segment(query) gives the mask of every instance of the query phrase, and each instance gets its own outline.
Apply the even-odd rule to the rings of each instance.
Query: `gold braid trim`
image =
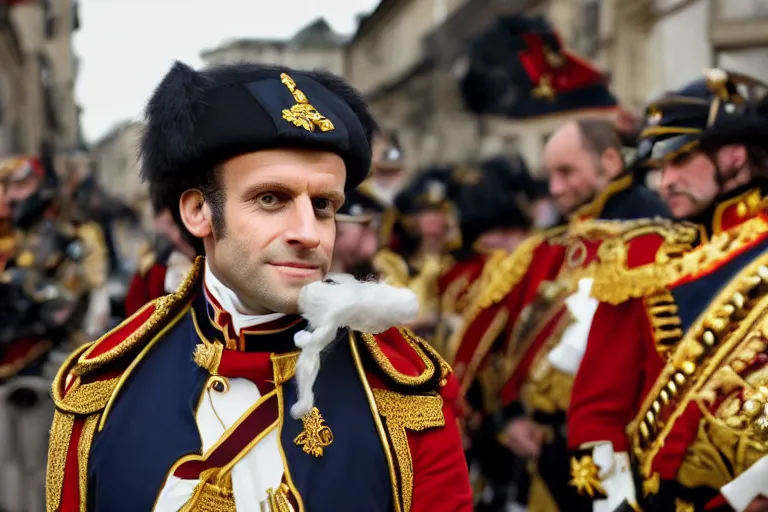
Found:
[[[56,512],[59,508],[61,501],[68,448],[73,430],[75,418],[74,414],[64,413],[57,410],[54,413],[48,450],[48,455],[46,481],[46,504],[47,512]]]
[[[134,332],[116,346],[95,357],[89,357],[91,350],[83,354],[71,371],[74,375],[81,376],[88,374],[109,364],[132,352],[140,346],[155,333],[158,327],[162,326],[167,318],[188,300],[202,272],[204,258],[198,257],[194,265],[181,284],[176,292],[156,299],[146,305],[114,329],[106,334],[91,346],[92,350],[102,342],[120,331],[125,324],[130,322],[140,315],[149,307],[154,305],[155,309],[147,320]]]
[[[430,381],[438,370],[431,359],[438,360],[442,380],[452,371],[450,367],[428,343],[414,334],[408,328],[398,328],[399,332],[410,347],[414,350],[426,368],[417,376],[407,375],[397,370],[386,355],[381,349],[375,336],[368,333],[360,333],[360,338],[375,362],[387,376],[399,385],[416,387],[421,386]]]
[[[734,253],[743,249],[764,237],[768,230],[768,222],[761,217],[756,217],[745,222],[736,229],[715,234],[709,242],[691,249],[693,226],[682,225],[668,231],[658,230],[653,226],[646,227],[645,232],[655,232],[665,236],[665,242],[657,253],[655,262],[630,269],[627,265],[628,235],[635,239],[641,231],[631,231],[618,238],[605,241],[597,251],[601,260],[594,272],[594,279],[591,294],[600,301],[616,305],[633,298],[644,298],[660,292],[674,283],[688,277],[693,277],[703,270],[719,265],[731,258]]]
[[[384,418],[399,470],[401,485],[401,492],[403,512],[410,512],[413,494],[413,481],[414,477],[413,464],[406,429],[417,431],[445,426],[445,419],[443,413],[443,399],[438,395],[427,396],[419,395],[403,395],[389,390],[373,389],[374,398],[380,415]]]
[[[176,293],[157,299],[153,302],[157,308],[150,319],[127,339],[105,353],[88,360],[88,355],[99,342],[83,345],[70,355],[55,376],[51,394],[56,408],[50,434],[46,484],[46,505],[48,512],[56,512],[60,507],[67,457],[76,418],[85,416],[85,421],[77,447],[81,509],[85,511],[88,487],[87,476],[89,455],[93,440],[108,412],[111,404],[129,375],[148,350],[187,312],[179,307],[189,303],[188,299],[200,274],[203,258],[198,258],[194,267]],[[126,355],[141,345],[142,350],[120,376],[111,379],[82,382],[81,378]],[[175,318],[167,320],[166,316],[179,310]],[[102,337],[100,341],[105,339],[121,327]]]
[[[675,423],[692,401],[697,397],[712,375],[734,356],[734,351],[768,307],[768,254],[763,254],[731,280],[694,323],[676,348],[627,430],[634,453],[639,462],[642,475],[646,478],[651,477],[653,460],[662,448]]]
[[[499,302],[518,284],[529,268],[533,258],[533,252],[546,239],[541,233],[529,237],[524,241],[509,255],[495,254],[490,258],[476,284],[478,288],[475,294],[475,298],[466,315],[464,325],[468,326],[477,316],[481,311]]]
[[[87,417],[84,424],[78,444],[78,473],[80,500],[80,512],[87,512],[88,478],[88,467],[90,451],[100,420],[100,414],[94,414]]]
[[[410,282],[410,271],[407,262],[400,256],[389,249],[384,249],[375,254],[372,264],[374,269],[381,277],[382,281],[395,287],[407,288]]]
[[[507,309],[501,309],[496,314],[488,327],[483,334],[477,347],[471,358],[466,370],[462,372],[460,386],[462,396],[466,394],[473,382],[480,366],[499,335],[505,328],[509,319],[509,315]]]
[[[200,476],[200,480],[195,489],[192,496],[179,512],[236,512],[231,475],[229,471],[224,472],[219,468],[210,468],[202,472]]]

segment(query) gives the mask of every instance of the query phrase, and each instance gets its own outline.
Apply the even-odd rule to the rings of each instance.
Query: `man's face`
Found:
[[[665,164],[661,169],[660,188],[660,194],[666,202],[673,217],[680,219],[690,218],[700,213],[713,203],[719,192],[719,188],[716,179],[716,167],[709,157],[699,151],[685,154]]]
[[[225,195],[223,214],[226,230],[206,239],[206,255],[215,274],[236,293],[245,306],[255,314],[275,312],[291,314],[298,311],[299,292],[304,285],[322,279],[329,269],[336,235],[335,211],[343,204],[346,172],[343,160],[333,153],[287,149],[276,149],[254,152],[233,158],[222,165],[220,182]]]
[[[370,223],[344,222],[337,222],[336,242],[334,252],[334,259],[341,262],[344,267],[348,268],[358,264],[372,259],[378,249],[378,243],[376,232]]]
[[[356,264],[359,260],[358,252],[365,228],[364,223],[350,222],[337,222],[337,228],[334,255],[334,259],[340,262],[346,267]]]
[[[522,228],[507,228],[505,229],[497,229],[485,232],[478,239],[478,243],[483,247],[494,250],[502,249],[511,252],[524,240],[529,236],[529,230]]]
[[[549,177],[550,193],[554,199],[561,214],[568,215],[591,200],[597,193],[605,187],[610,180],[601,164],[600,158],[592,154],[583,147],[580,134],[575,124],[569,124],[560,129],[548,142],[544,151],[544,166]]]
[[[442,238],[447,235],[448,225],[446,214],[439,210],[427,210],[417,214],[417,224],[419,233],[422,238],[434,240]]]

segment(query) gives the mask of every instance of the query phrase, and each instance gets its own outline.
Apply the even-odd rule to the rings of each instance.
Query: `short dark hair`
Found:
[[[575,122],[581,136],[582,148],[598,157],[608,150],[613,149],[621,154],[622,147],[621,140],[617,131],[611,122],[603,119],[580,119]]]

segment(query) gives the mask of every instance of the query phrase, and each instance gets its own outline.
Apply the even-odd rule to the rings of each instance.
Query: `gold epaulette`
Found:
[[[102,286],[106,283],[108,276],[108,251],[103,230],[96,222],[88,222],[78,227],[76,233],[78,237],[83,243],[85,247],[85,258],[83,264],[83,273],[88,285],[91,290]]]
[[[389,385],[393,390],[409,394],[417,394],[436,390],[445,385],[446,379],[452,370],[446,361],[424,340],[407,328],[398,328],[389,330],[377,335],[366,333],[358,333],[361,344],[370,356],[373,363],[386,378],[385,384]],[[421,361],[418,365],[414,363],[412,367],[408,368],[412,372],[407,372],[402,366],[403,362],[417,360]],[[393,359],[397,359],[397,367],[393,363]]]
[[[383,249],[376,254],[372,263],[374,268],[380,275],[383,281],[390,285],[403,288],[408,287],[410,274],[407,262],[399,255],[389,249]]]
[[[474,298],[466,316],[467,323],[475,318],[480,311],[494,305],[505,297],[519,282],[528,270],[533,258],[533,254],[536,248],[548,238],[546,233],[539,233],[529,237],[524,241],[510,254],[499,252],[493,253],[485,265],[480,277],[475,283],[476,289],[471,291]]]
[[[59,370],[53,382],[52,393],[55,409],[50,438],[46,492],[47,510],[59,510],[68,454],[76,421],[83,421],[77,449],[78,465],[81,482],[87,482],[87,463],[91,444],[95,435],[103,426],[112,405],[124,383],[139,361],[187,311],[191,303],[190,299],[202,269],[203,259],[199,258],[176,293],[158,298],[147,304],[120,325],[95,342],[84,345],[71,354]],[[85,503],[86,496],[81,496],[81,503]]]
[[[156,252],[150,248],[152,247],[146,247],[139,259],[138,267],[138,271],[139,275],[142,279],[146,277],[149,271],[157,260]]]
[[[597,300],[615,305],[634,298],[648,297],[661,291],[675,280],[679,263],[692,252],[699,233],[698,226],[685,222],[675,222],[663,219],[642,219],[630,221],[589,221],[575,229],[571,234],[572,239],[579,237],[602,240],[598,249],[597,260],[588,264],[583,271],[594,279],[591,293]]]

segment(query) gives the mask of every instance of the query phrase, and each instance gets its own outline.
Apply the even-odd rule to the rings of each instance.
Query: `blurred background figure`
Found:
[[[449,343],[479,291],[490,262],[513,253],[528,236],[594,217],[628,219],[667,212],[655,191],[668,188],[650,154],[653,141],[638,141],[645,105],[664,91],[674,91],[703,68],[718,67],[768,80],[768,4],[762,0],[697,0],[675,3],[610,0],[503,2],[480,0],[346,0],[302,7],[298,14],[292,3],[278,3],[267,8],[249,0],[231,0],[215,10],[202,0],[184,3],[188,28],[204,24],[207,30],[180,30],[170,39],[166,27],[178,22],[178,8],[171,2],[155,2],[149,10],[130,0],[13,0],[0,3],[0,362],[0,512],[36,512],[41,504],[40,454],[50,406],[47,376],[73,348],[95,339],[153,299],[175,291],[197,254],[167,209],[158,208],[155,196],[139,178],[138,142],[144,129],[140,110],[163,72],[175,58],[203,67],[241,60],[327,71],[341,75],[364,95],[381,129],[373,143],[372,175],[355,191],[351,191],[338,215],[333,270],[409,287],[420,297],[421,315],[412,326],[452,363],[458,349]],[[501,511],[526,484],[520,462],[498,457],[496,467],[486,463],[486,487],[478,486],[478,510]],[[497,453],[498,441],[489,431],[481,432],[476,417],[465,424],[470,460]],[[487,407],[484,396],[474,394],[472,408]]]
[[[196,254],[194,247],[186,239],[185,231],[176,221],[168,208],[163,207],[158,194],[153,194],[153,207],[155,211],[154,222],[154,239],[152,244],[147,244],[139,263],[139,267],[132,279],[125,297],[125,317],[131,316],[149,302],[164,295],[174,292],[192,267]]]
[[[351,274],[362,279],[375,277],[372,261],[378,249],[378,237],[373,220],[373,215],[365,210],[366,198],[357,191],[352,191],[347,194],[345,202],[336,215],[336,240],[331,271]]]

